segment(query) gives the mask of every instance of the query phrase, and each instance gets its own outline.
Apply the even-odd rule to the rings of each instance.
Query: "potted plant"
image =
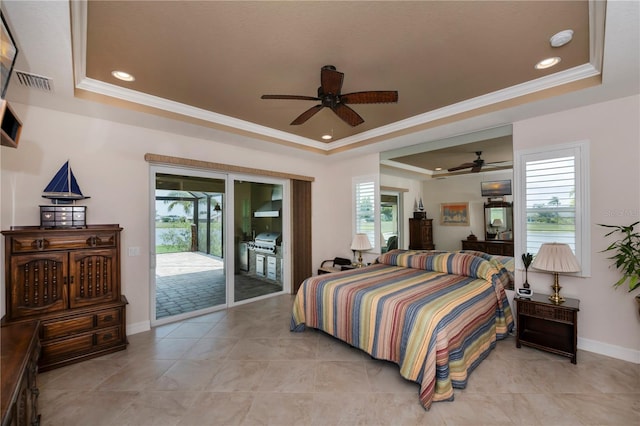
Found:
[[[614,261],[615,267],[622,273],[622,277],[612,285],[616,288],[628,282],[628,291],[630,292],[640,287],[640,232],[634,231],[634,227],[638,225],[640,221],[637,221],[629,226],[600,224],[598,225],[612,229],[604,237],[614,234],[619,237],[601,252],[611,252],[614,254],[608,258]],[[635,298],[638,304],[640,313],[640,295],[636,295]]]
[[[529,288],[530,286],[528,282],[528,269],[533,259],[533,255],[530,253],[523,253],[521,257],[522,259],[525,270],[525,282],[523,283],[523,287],[525,288]]]

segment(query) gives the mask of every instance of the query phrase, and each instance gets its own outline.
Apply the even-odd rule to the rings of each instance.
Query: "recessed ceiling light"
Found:
[[[551,46],[556,48],[564,45],[568,43],[572,40],[573,34],[573,30],[564,30],[555,34],[550,38],[550,42]]]
[[[436,166],[435,171],[440,171],[443,169],[441,167],[437,167]]]
[[[116,78],[120,80],[130,82],[135,80],[135,78],[130,74],[126,72],[122,71],[114,70],[111,74]]]
[[[332,135],[328,134],[324,134],[326,135],[322,135],[321,138],[324,140],[330,140],[332,139]]]
[[[549,68],[557,64],[561,61],[561,57],[554,57],[550,58],[547,58],[538,62],[535,66],[536,69],[544,69]]]

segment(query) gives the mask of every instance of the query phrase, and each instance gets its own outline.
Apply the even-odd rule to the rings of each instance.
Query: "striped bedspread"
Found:
[[[453,399],[453,388],[464,388],[470,373],[496,344],[496,340],[505,336],[513,327],[513,320],[503,285],[507,281],[506,272],[480,256],[470,254],[395,250],[380,256],[370,267],[307,278],[301,286],[294,301],[291,325],[291,331],[302,331],[307,327],[318,329],[361,349],[375,358],[394,362],[399,365],[402,377],[420,384],[420,401],[427,410],[436,401]]]

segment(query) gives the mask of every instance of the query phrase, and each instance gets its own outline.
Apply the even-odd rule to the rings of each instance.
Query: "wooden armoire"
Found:
[[[36,320],[40,320],[40,340],[42,351],[39,361],[40,372],[116,351],[125,349],[127,345],[126,330],[126,297],[121,294],[120,249],[120,236],[122,228],[117,225],[90,225],[82,228],[56,228],[50,229],[34,226],[16,227],[2,232],[5,238],[6,314],[2,321],[3,325]]]
[[[432,219],[425,219],[409,218],[409,250],[434,250],[433,237]]]

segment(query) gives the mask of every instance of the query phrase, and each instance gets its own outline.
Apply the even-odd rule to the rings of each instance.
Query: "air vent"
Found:
[[[25,87],[37,89],[49,92],[53,92],[53,81],[47,77],[37,75],[28,73],[21,71],[15,70],[15,76],[17,77],[19,84]]]

